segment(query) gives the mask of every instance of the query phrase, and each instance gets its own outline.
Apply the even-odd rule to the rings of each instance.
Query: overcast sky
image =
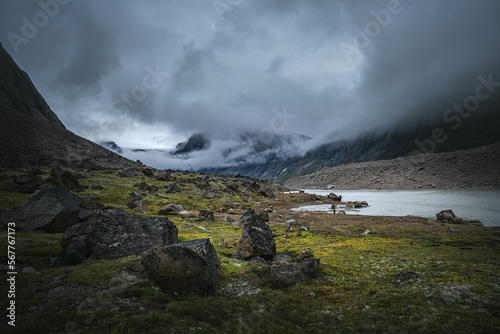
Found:
[[[492,74],[495,81],[500,81],[500,1],[496,0],[305,1],[297,0],[180,0],[176,1],[58,0],[26,1],[0,0],[0,41],[22,69],[28,73],[44,97],[69,130],[94,141],[111,140],[124,147],[170,148],[195,132],[230,134],[245,130],[307,135],[319,141],[350,136],[374,129],[387,128],[396,122],[404,121],[410,124],[442,115],[445,109],[474,92],[478,76]]]

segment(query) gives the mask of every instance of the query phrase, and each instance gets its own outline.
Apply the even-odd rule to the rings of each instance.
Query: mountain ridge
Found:
[[[9,168],[29,165],[34,166],[46,166],[56,162],[69,166],[75,166],[91,168],[133,168],[140,165],[99,145],[77,135],[66,129],[55,113],[46,102],[33,84],[27,73],[22,70],[0,44],[0,159],[0,165]]]

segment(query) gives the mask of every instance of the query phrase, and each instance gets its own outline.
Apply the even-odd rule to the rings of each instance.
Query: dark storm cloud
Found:
[[[286,58],[278,56],[276,57],[274,57],[270,63],[267,70],[267,73],[271,74],[275,74],[279,71],[286,61]]]
[[[14,58],[29,75],[68,128],[93,140],[114,140],[123,146],[172,146],[195,132],[225,134],[272,129],[278,134],[299,133],[311,136],[313,144],[356,135],[368,131],[388,129],[396,123],[410,127],[442,117],[445,108],[471,94],[478,76],[491,74],[499,82],[500,36],[500,2],[493,0],[469,1],[464,0],[316,1],[282,0],[228,1],[224,11],[215,8],[212,1],[93,1],[71,0],[59,9],[27,44],[21,44]],[[22,35],[23,17],[32,20],[34,14],[43,9],[37,1],[0,1],[0,40],[9,52],[14,53],[7,36],[10,31]],[[285,109],[293,116],[286,124],[275,124],[275,111]],[[57,0],[41,0],[51,4]]]
[[[75,98],[83,98],[90,93],[99,93],[101,88],[101,79],[107,75],[110,71],[119,68],[120,60],[114,39],[115,31],[104,23],[95,21],[96,13],[84,4],[78,4],[76,10],[79,14],[73,21],[73,30],[72,34],[77,43],[74,47],[73,53],[69,58],[67,65],[58,73],[54,76],[54,84],[64,92],[64,96],[72,100]]]

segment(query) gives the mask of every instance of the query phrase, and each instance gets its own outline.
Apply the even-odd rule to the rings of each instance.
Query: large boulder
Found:
[[[443,210],[436,215],[438,221],[446,223],[461,224],[466,224],[467,222],[460,217],[457,217],[453,211],[451,210]]]
[[[61,169],[57,166],[53,166],[51,170],[51,174],[49,179],[46,181],[51,184],[55,187],[61,189],[68,190],[79,187],[79,183],[72,173],[66,170]]]
[[[266,259],[272,258],[276,253],[276,246],[273,234],[270,228],[255,212],[251,207],[242,218],[245,217],[245,222],[240,240],[236,252],[233,256],[240,259],[247,260],[257,256]]]
[[[309,226],[306,224],[290,223],[289,227],[287,228],[287,232],[305,231],[309,231]]]
[[[198,220],[201,221],[212,222],[215,220],[214,217],[214,212],[209,210],[201,210],[199,213],[199,215]]]
[[[166,186],[164,186],[166,194],[167,193],[178,193],[182,191],[180,187],[176,184],[178,183],[174,183],[174,184]]]
[[[37,192],[31,196],[27,204],[2,213],[1,220],[4,225],[10,222],[15,222],[16,229],[27,231],[32,231],[37,230],[52,233],[61,233],[73,225],[77,224],[80,208],[81,201],[79,197],[65,190],[59,189],[46,189]]]
[[[175,224],[166,218],[146,217],[129,214],[124,210],[119,208],[112,208],[98,212],[83,223],[69,228],[64,234],[61,240],[61,244],[63,252],[63,262],[70,264],[79,264],[89,257],[96,259],[114,259],[131,255],[138,255],[151,248],[173,244],[177,242],[178,230]]]
[[[442,211],[437,214],[436,213],[437,220],[446,220],[451,221],[456,217],[455,213],[451,210],[442,210]]]
[[[165,170],[156,170],[154,173],[155,180],[156,179],[160,181],[168,181],[171,179],[171,175],[169,171]]]
[[[143,168],[143,174],[148,177],[154,177],[154,171],[155,171],[153,167],[147,166]]]
[[[182,294],[195,293],[201,295],[215,294],[215,288],[218,271],[221,267],[220,261],[213,246],[208,239],[197,239],[148,250],[143,255],[141,261],[147,272],[149,277],[166,293],[175,294]]]
[[[272,189],[268,187],[264,187],[264,188],[259,189],[258,193],[263,196],[268,198],[275,199],[277,198],[274,193]]]
[[[346,206],[349,208],[359,208],[368,207],[368,203],[365,201],[353,201],[355,202],[350,201],[346,203]]]
[[[213,198],[217,197],[217,195],[214,191],[208,190],[206,190],[203,195],[204,198],[207,199],[215,199]]]
[[[160,209],[158,213],[161,215],[180,215],[181,212],[186,211],[187,211],[187,208],[183,205],[181,205],[172,203],[167,205],[166,205],[161,208]]]
[[[342,200],[342,196],[340,195],[336,195],[335,193],[331,193],[328,195],[328,199],[332,200],[334,202],[341,202]]]
[[[148,207],[147,208],[148,202],[147,200],[140,200],[135,202],[136,206],[134,209],[135,212],[144,213],[149,213],[150,211]]]
[[[237,183],[232,183],[234,182],[227,184],[226,183],[226,187],[230,190],[236,192],[238,190],[239,186]]]
[[[246,211],[236,222],[231,225],[236,226],[240,226],[244,225],[253,218],[256,214],[255,210],[252,208],[251,208]],[[259,218],[262,219],[260,216],[259,214]]]

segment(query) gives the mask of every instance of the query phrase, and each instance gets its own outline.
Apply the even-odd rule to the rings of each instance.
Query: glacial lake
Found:
[[[458,216],[464,219],[478,219],[486,226],[500,226],[500,190],[406,190],[402,191],[380,190],[327,190],[303,189],[308,193],[312,193],[325,196],[332,192],[342,196],[342,202],[355,201],[367,201],[369,206],[365,208],[346,210],[347,214],[391,216],[401,216],[412,215],[436,219],[436,214],[442,210],[451,209]],[[331,204],[305,206],[293,209],[297,211],[323,211],[332,213]],[[337,210],[343,210],[344,206],[339,206]]]

